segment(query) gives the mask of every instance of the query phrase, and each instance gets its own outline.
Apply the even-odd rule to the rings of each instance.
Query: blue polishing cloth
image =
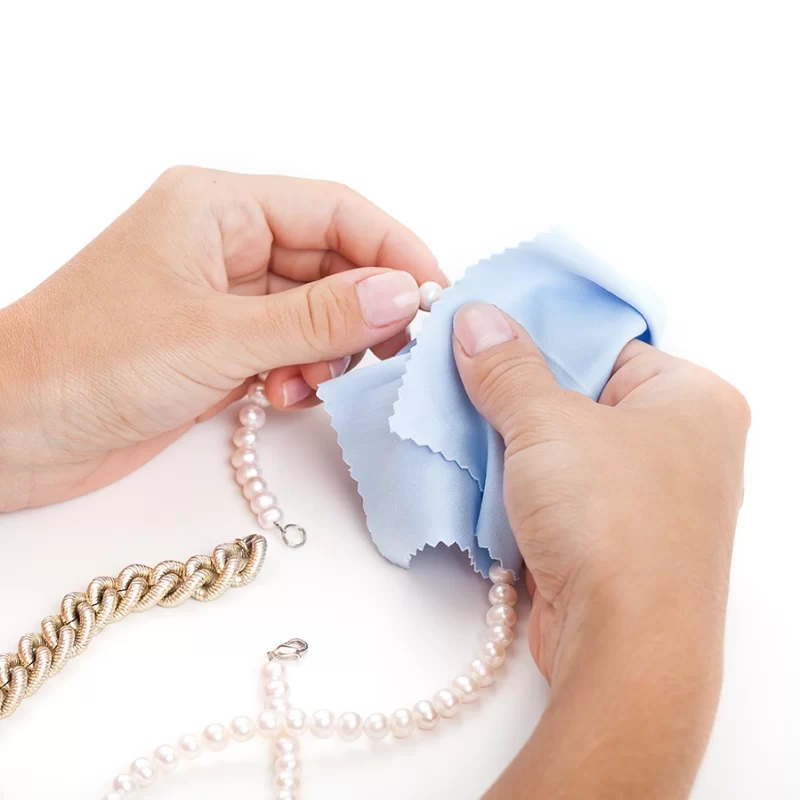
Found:
[[[380,552],[393,563],[407,568],[415,554],[427,546],[455,545],[467,553],[474,567],[485,576],[496,559],[519,575],[522,562],[503,504],[503,440],[474,409],[463,388],[452,353],[452,319],[463,303],[478,300],[494,304],[526,327],[562,386],[597,400],[624,345],[636,338],[655,344],[663,326],[662,306],[652,290],[625,279],[559,231],[552,231],[468,268],[464,278],[443,293],[416,340],[394,357],[322,384],[317,392],[332,419],[345,460],[363,498],[368,527]]]

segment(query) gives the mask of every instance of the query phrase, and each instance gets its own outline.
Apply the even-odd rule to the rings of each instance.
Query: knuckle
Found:
[[[353,325],[354,316],[347,301],[324,283],[311,284],[306,294],[299,327],[308,345],[316,350],[323,350],[335,349],[339,344],[349,340]]]

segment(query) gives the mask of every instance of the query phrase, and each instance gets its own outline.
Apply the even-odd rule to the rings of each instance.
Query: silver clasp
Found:
[[[278,659],[281,660],[297,660],[303,657],[307,653],[309,646],[306,641],[298,638],[294,638],[287,641],[267,653],[267,659],[270,661]]]
[[[297,548],[301,547],[306,543],[307,537],[307,532],[302,526],[292,523],[284,525],[276,524],[276,526],[281,533],[281,537],[285,545],[291,548]]]

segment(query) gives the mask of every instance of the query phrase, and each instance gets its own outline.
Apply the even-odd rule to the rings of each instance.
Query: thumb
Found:
[[[465,304],[455,313],[453,343],[455,360],[466,391],[475,407],[503,437],[507,445],[521,434],[529,433],[531,428],[552,418],[551,412],[557,404],[563,404],[564,394],[543,356],[524,328],[493,305],[475,302]]]
[[[230,295],[221,296],[228,335],[240,358],[251,358],[253,363],[244,364],[250,374],[279,367],[332,360],[357,353],[380,343],[403,331],[419,309],[419,288],[413,276],[403,271],[372,268],[363,268],[345,271],[295,288],[267,296],[245,297]],[[249,345],[244,355],[240,344],[244,341]]]

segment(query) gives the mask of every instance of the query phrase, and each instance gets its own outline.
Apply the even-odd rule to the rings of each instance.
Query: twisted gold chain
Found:
[[[70,593],[63,598],[59,615],[46,617],[41,624],[41,633],[26,634],[20,639],[17,652],[0,655],[0,720],[10,716],[24,699],[36,693],[47,679],[59,672],[70,659],[82,653],[94,637],[109,624],[119,621],[131,613],[149,610],[157,605],[168,607],[178,606],[190,598],[202,601],[215,600],[229,589],[247,585],[259,574],[265,560],[267,545],[266,539],[260,535],[253,535],[216,547],[211,555],[196,555],[184,563],[177,561],[165,561],[152,568],[136,563],[123,569],[117,578],[101,577],[93,579],[84,593]]]

